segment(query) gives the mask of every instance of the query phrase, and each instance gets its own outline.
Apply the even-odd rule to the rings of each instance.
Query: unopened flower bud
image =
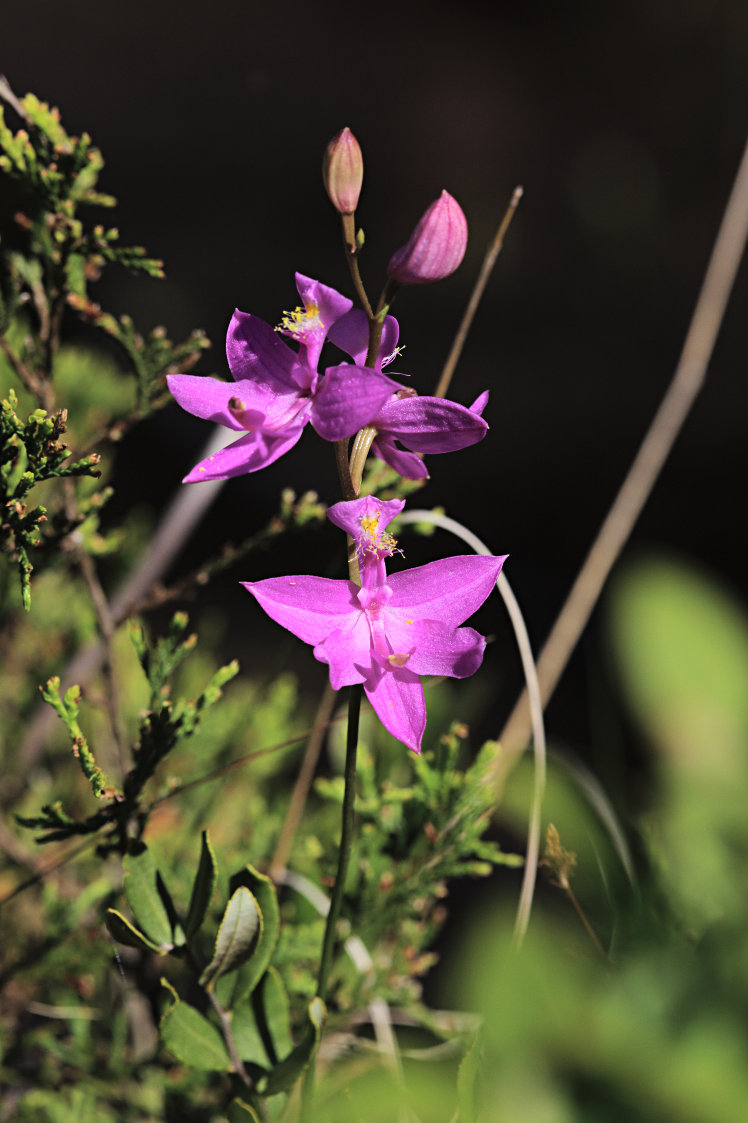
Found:
[[[421,218],[407,243],[392,256],[388,268],[388,275],[400,284],[416,284],[439,280],[451,274],[460,264],[465,254],[467,239],[467,222],[459,203],[444,189],[439,198],[433,202]]]
[[[350,129],[346,126],[328,143],[323,160],[323,180],[325,188],[334,206],[341,215],[353,214],[357,206],[363,180],[363,160],[360,146]]]

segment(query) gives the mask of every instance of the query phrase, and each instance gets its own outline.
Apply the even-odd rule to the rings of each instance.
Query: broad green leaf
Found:
[[[289,1089],[297,1080],[309,1064],[317,1048],[326,1016],[326,1007],[321,998],[315,997],[309,1005],[307,1015],[307,1023],[303,1030],[299,1043],[286,1058],[276,1065],[267,1077],[261,1077],[257,1083],[258,1093],[269,1096]]]
[[[188,912],[185,923],[185,932],[187,939],[192,938],[200,928],[204,919],[214,888],[217,870],[215,857],[206,831],[202,831],[201,852],[197,874],[193,886]]]
[[[666,869],[670,895],[677,899],[688,925],[697,933],[705,923],[728,914],[734,906],[736,887],[744,878],[743,851],[736,848],[737,838],[747,843],[745,805],[748,776],[748,624],[740,605],[713,581],[682,564],[656,560],[633,567],[619,579],[612,598],[612,634],[623,681],[636,714],[659,751],[659,799],[648,815],[652,856]]]
[[[162,979],[162,985],[168,989],[174,999],[174,1004],[163,1013],[160,1023],[160,1034],[164,1045],[177,1059],[197,1069],[205,1071],[232,1071],[233,1067],[224,1042],[218,1030],[193,1007],[181,1001],[176,992],[166,980]]]
[[[612,636],[621,671],[632,704],[652,739],[670,755],[697,766],[704,763],[707,750],[713,768],[717,752],[720,766],[735,764],[735,755],[742,757],[748,729],[748,621],[737,602],[715,583],[686,565],[655,559],[632,568],[617,581],[611,601]]]
[[[128,903],[137,923],[162,952],[168,952],[173,946],[172,926],[158,884],[158,873],[148,849],[144,846],[138,854],[128,854],[124,860],[124,890]]]
[[[238,1053],[242,1060],[248,1064],[256,1065],[268,1072],[272,1066],[273,1062],[269,1056],[251,1003],[247,1000],[236,1007],[232,1012],[232,1032]]]
[[[262,926],[262,917],[253,894],[244,886],[240,885],[231,896],[217,933],[213,958],[204,970],[200,978],[200,985],[205,986],[219,976],[235,970],[239,967],[252,955],[257,943],[256,937],[259,929],[261,938]]]
[[[162,949],[131,924],[121,913],[113,909],[108,909],[104,919],[110,934],[117,943],[136,948],[161,953]]]
[[[230,888],[233,893],[240,885],[248,889],[256,901],[260,911],[261,927],[259,938],[251,958],[237,973],[220,980],[216,994],[224,1009],[232,1008],[253,991],[269,964],[279,936],[280,918],[275,887],[269,878],[248,865],[231,879]]]

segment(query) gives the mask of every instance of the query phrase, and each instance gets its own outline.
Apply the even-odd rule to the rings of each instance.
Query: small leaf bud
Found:
[[[342,215],[353,214],[357,206],[363,180],[363,162],[361,149],[358,142],[350,129],[346,126],[328,143],[323,160],[323,180],[325,188],[336,210]]]
[[[454,272],[460,264],[464,256],[467,242],[467,222],[459,203],[444,189],[439,198],[433,202],[420,219],[407,243],[392,256],[388,266],[388,275],[399,284],[416,284],[440,280]]]

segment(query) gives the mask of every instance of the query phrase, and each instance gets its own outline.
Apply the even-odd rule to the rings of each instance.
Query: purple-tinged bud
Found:
[[[459,203],[444,189],[439,198],[433,202],[421,218],[407,243],[392,256],[388,268],[388,275],[399,284],[416,284],[440,280],[454,272],[464,257],[467,241],[467,221]]]
[[[346,126],[328,143],[323,160],[323,180],[325,188],[336,210],[342,215],[352,215],[357,207],[363,180],[363,160],[360,146],[350,129]]]

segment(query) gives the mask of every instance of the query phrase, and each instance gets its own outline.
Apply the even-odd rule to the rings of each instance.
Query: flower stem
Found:
[[[342,809],[341,835],[336,878],[327,916],[316,991],[316,995],[326,1001],[326,994],[335,951],[337,921],[339,917],[353,843],[357,746],[362,687],[356,683],[349,688],[347,742],[344,775],[345,782]],[[307,1123],[311,1118],[314,1083],[314,1056],[305,1073],[302,1091],[301,1116],[302,1123]]]
[[[370,321],[373,316],[373,311],[362,281],[358,265],[358,251],[356,242],[355,219],[353,215],[341,215],[342,222],[343,238],[347,262],[355,291],[361,305]]]
[[[326,924],[319,970],[316,994],[325,1000],[336,940],[336,929],[343,897],[353,841],[357,747],[362,688],[358,683],[350,687],[348,706],[348,721],[341,831],[337,873]]]

